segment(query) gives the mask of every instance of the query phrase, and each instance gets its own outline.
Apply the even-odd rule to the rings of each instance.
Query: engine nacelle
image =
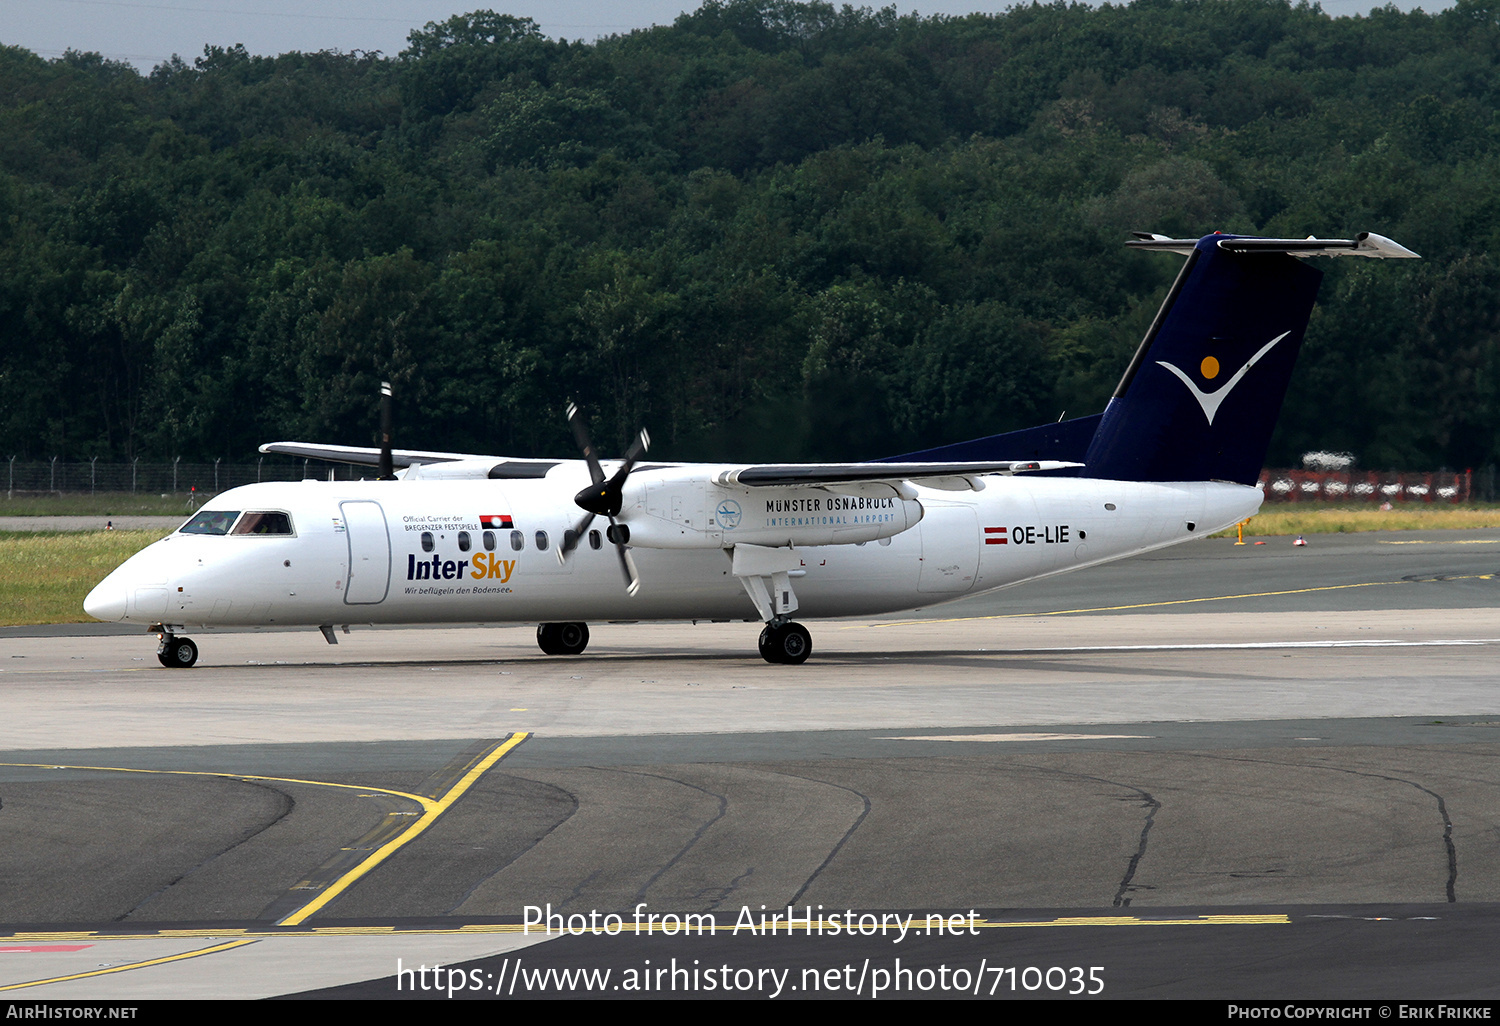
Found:
[[[620,519],[630,527],[630,544],[649,548],[729,548],[742,543],[769,546],[814,546],[866,542],[895,536],[917,525],[924,511],[920,501],[901,497],[891,485],[869,484],[839,491],[821,487],[756,488],[713,484],[703,473],[667,468],[634,475],[628,483]]]

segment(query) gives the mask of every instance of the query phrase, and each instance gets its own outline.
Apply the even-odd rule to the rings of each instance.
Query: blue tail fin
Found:
[[[1236,251],[1221,247],[1219,243],[1239,241],[1231,236],[1208,236],[1197,242],[1109,404],[1085,457],[1084,475],[1095,478],[1156,481],[1219,480],[1250,484],[1257,480],[1323,274],[1282,251]]]

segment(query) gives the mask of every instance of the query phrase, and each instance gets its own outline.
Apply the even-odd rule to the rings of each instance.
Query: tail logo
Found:
[[[1214,392],[1204,392],[1179,368],[1164,361],[1157,361],[1159,365],[1172,373],[1185,384],[1199,404],[1210,426],[1220,406],[1251,368],[1274,347],[1292,332],[1287,331],[1273,339],[1252,356],[1226,383]],[[1208,378],[1216,376],[1219,370],[1218,360],[1206,356],[1201,367],[1203,375]]]

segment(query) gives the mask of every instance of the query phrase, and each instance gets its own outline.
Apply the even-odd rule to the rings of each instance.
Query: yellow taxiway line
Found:
[[[6,767],[79,770],[141,774],[203,776],[238,780],[298,784],[380,793],[412,801],[422,808],[422,815],[391,840],[373,852],[320,891],[317,896],[279,921],[277,926],[294,926],[299,925],[408,843],[424,832],[491,768],[528,737],[530,732],[516,732],[494,746],[456,783],[440,797],[435,798],[390,788],[285,777],[217,771],[164,770],[121,767],[65,765],[48,763],[0,763]],[[204,935],[221,935],[226,931],[207,931]]]
[[[257,943],[257,938],[235,940],[187,952],[73,974],[7,985],[0,985],[0,992],[71,981],[160,965],[217,953],[251,944]]]
[[[274,927],[168,930],[137,934],[93,931],[25,932],[4,936],[5,943],[51,943],[82,940],[101,941],[199,937],[208,938],[236,937],[241,942],[276,937],[357,936],[447,936],[503,934],[578,935],[565,930],[548,934],[543,928],[515,923],[482,923],[445,927],[406,929],[387,926],[308,927],[294,931]],[[1291,925],[1291,916],[1284,913],[1248,914],[1208,914],[1196,916],[1155,918],[1127,915],[1069,916],[1043,919],[993,920],[963,917],[963,929],[1103,927]],[[713,914],[693,913],[668,913],[677,920],[664,925],[662,913],[655,913],[652,921],[637,924],[629,915],[621,916],[620,933],[645,935],[673,931],[699,933],[699,919]],[[903,921],[907,930],[940,929],[947,933],[951,916],[933,915],[931,919],[910,915]],[[830,919],[794,920],[793,931],[849,930],[851,924]],[[732,922],[701,924],[703,933],[733,933],[737,926]],[[786,932],[789,924],[784,920],[754,927],[758,933]],[[691,927],[684,925],[690,914],[694,918]],[[220,947],[205,949],[201,953],[224,949]],[[738,929],[748,932],[751,928],[741,924]]]
[[[528,732],[517,732],[504,742],[495,746],[439,799],[420,798],[424,811],[421,817],[404,831],[371,854],[320,892],[316,898],[279,921],[277,925],[296,926],[318,911],[353,884],[427,829],[495,764],[529,736]]]

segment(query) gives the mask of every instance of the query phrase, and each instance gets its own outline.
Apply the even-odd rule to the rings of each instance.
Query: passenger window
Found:
[[[548,534],[544,531],[537,531],[535,537],[536,544],[538,551],[545,551],[548,547]]]
[[[591,529],[588,534],[590,547],[595,550],[599,550],[602,545],[602,540],[600,532],[596,529]]]
[[[422,532],[421,537],[421,545],[424,552],[433,552],[435,547],[434,538],[432,532]]]
[[[188,534],[225,535],[239,515],[239,511],[214,511],[202,510],[179,529],[179,533]]]
[[[524,536],[522,532],[518,530],[512,530],[510,537],[511,548],[515,551],[522,551],[524,544]]]
[[[289,515],[283,512],[266,512],[252,511],[244,514],[231,532],[235,535],[279,535],[288,536],[294,534]]]
[[[458,547],[461,552],[468,552],[471,548],[471,538],[468,532],[464,531],[460,531],[457,536]]]
[[[484,531],[482,535],[483,546],[486,551],[493,552],[496,546],[496,540],[494,531]]]

